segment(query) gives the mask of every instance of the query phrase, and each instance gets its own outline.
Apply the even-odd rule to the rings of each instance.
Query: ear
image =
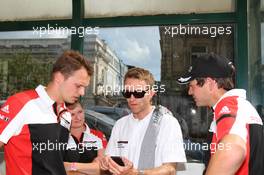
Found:
[[[215,89],[216,84],[215,80],[214,80],[211,78],[207,78],[206,81],[208,82],[208,86],[210,91],[214,91]]]
[[[54,82],[58,83],[59,84],[64,81],[65,77],[64,76],[61,72],[57,72],[55,73],[54,74]]]
[[[150,97],[152,98],[156,93],[153,89],[150,89],[148,93],[149,93]]]

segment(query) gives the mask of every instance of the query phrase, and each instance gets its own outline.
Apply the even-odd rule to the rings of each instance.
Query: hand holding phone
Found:
[[[117,156],[111,156],[111,159],[117,163],[117,164],[121,166],[125,166],[125,165],[121,157]]]

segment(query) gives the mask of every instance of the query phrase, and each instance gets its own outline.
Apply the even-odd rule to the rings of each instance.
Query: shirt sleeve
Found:
[[[160,152],[161,159],[162,163],[181,162],[186,162],[186,158],[184,148],[181,129],[177,119],[171,116],[164,116],[161,124],[160,131],[157,142],[158,141],[157,145],[158,145],[157,151]]]
[[[101,139],[97,136],[96,135],[97,138],[96,145],[98,149],[99,151],[99,149],[103,149],[103,144]]]
[[[238,103],[236,100],[232,99],[233,100],[227,99],[222,101],[219,105],[220,107],[215,111],[216,113],[216,130],[217,142],[221,141],[221,140],[225,135],[230,134],[234,134],[239,136],[244,140],[246,141],[247,134],[247,129],[245,116],[241,118],[240,116],[247,115],[247,113],[241,114]]]
[[[0,141],[6,144],[11,137],[17,134],[18,131],[22,128],[23,124],[23,119],[21,115],[21,110],[23,106],[19,99],[16,99],[16,97],[12,96],[1,106],[0,113]]]
[[[98,133],[98,135],[97,135],[100,139],[102,142],[102,146],[104,147],[101,147],[105,149],[107,145],[107,141],[106,137],[103,132],[99,131],[97,131]]]

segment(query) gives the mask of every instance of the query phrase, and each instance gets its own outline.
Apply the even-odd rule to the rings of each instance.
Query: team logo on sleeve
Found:
[[[218,115],[226,114],[230,114],[231,113],[230,109],[226,106],[224,106],[221,110]]]
[[[2,111],[6,113],[9,113],[9,105],[6,105],[2,107],[1,110]]]

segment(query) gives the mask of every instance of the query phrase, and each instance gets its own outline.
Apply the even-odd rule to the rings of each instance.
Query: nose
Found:
[[[128,97],[129,101],[134,101],[136,99],[133,95],[132,93],[130,98],[129,99]]]
[[[81,115],[79,114],[77,114],[76,117],[79,121],[81,119]]]

